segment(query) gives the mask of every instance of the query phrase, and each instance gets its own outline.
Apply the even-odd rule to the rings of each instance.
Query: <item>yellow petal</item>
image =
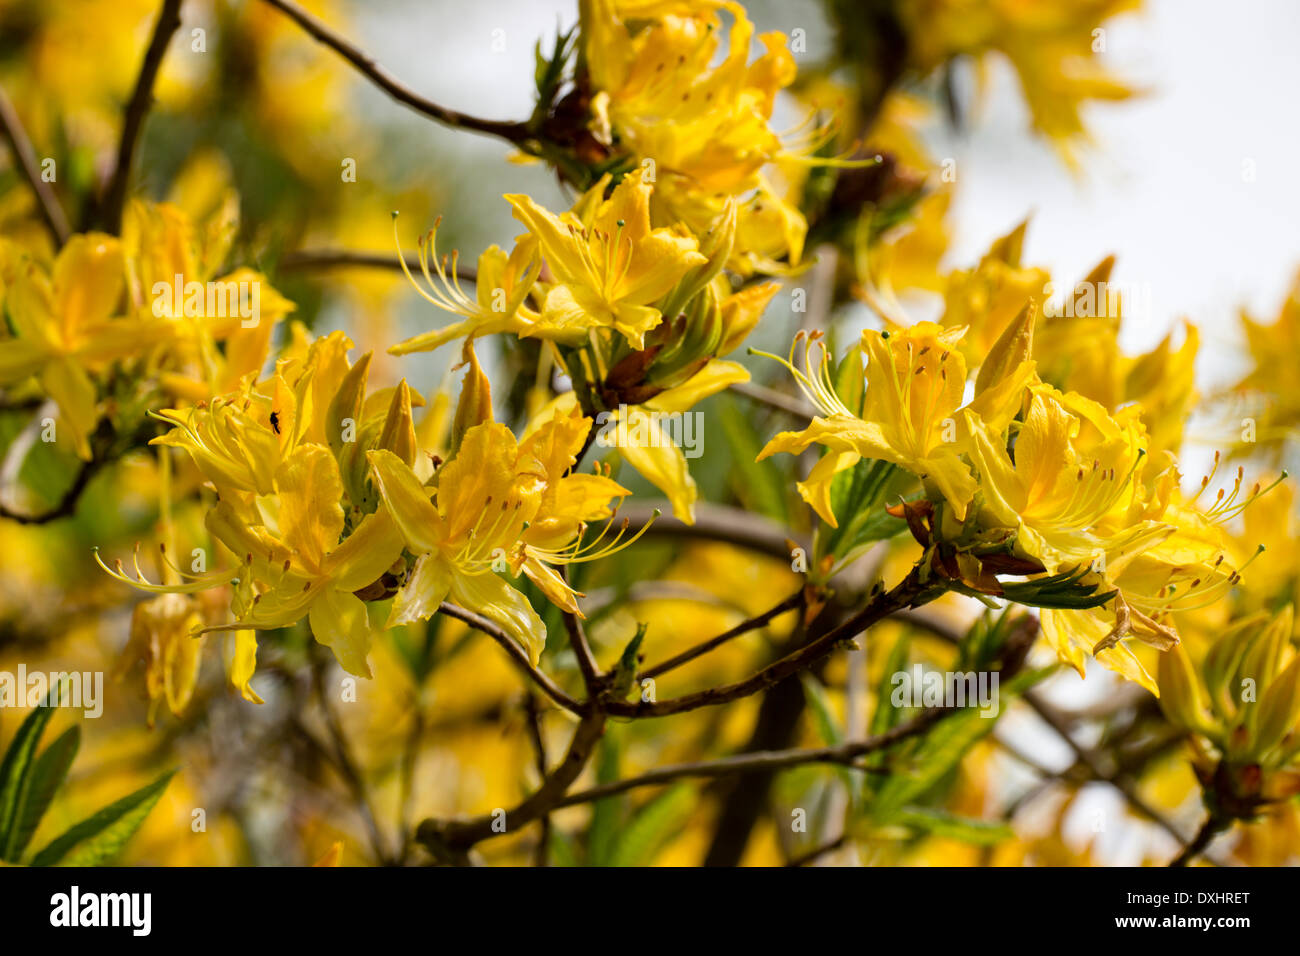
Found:
[[[711,360],[685,383],[666,390],[647,403],[646,407],[658,411],[669,412],[685,412],[704,399],[725,389],[733,384],[750,381],[749,371],[738,363],[716,359]]]
[[[818,515],[832,527],[838,527],[837,521],[831,507],[830,492],[833,480],[836,475],[855,466],[862,458],[854,451],[839,452],[828,450],[811,470],[807,478],[796,485],[801,496],[813,509]]]
[[[375,450],[367,454],[374,478],[388,510],[412,552],[419,554],[438,551],[443,533],[443,521],[430,500],[429,493],[407,465],[389,451]]]
[[[346,591],[360,590],[378,580],[400,557],[404,547],[404,540],[400,530],[385,507],[363,518],[348,537],[325,559],[325,570],[335,586]]]
[[[682,451],[660,428],[657,422],[639,407],[634,406],[627,409],[626,430],[620,428],[613,431],[620,441],[618,449],[625,460],[652,484],[664,492],[672,505],[674,516],[688,524],[694,524],[694,505],[698,492],[696,483],[689,473],[686,459]],[[646,440],[621,441],[627,436],[646,436]]]
[[[391,627],[428,619],[446,599],[452,584],[453,570],[439,554],[424,554],[419,557],[406,582],[395,597],[387,624]]]
[[[241,629],[234,632],[234,648],[230,668],[230,682],[240,693],[244,700],[261,705],[263,700],[251,687],[250,682],[255,673],[257,648],[256,632],[250,629]]]
[[[367,660],[371,645],[372,633],[365,604],[353,594],[327,586],[312,602],[309,613],[309,621],[313,634],[318,642],[332,649],[339,664],[350,674],[367,678],[372,676]]]
[[[47,363],[40,378],[47,393],[57,404],[71,434],[76,454],[83,460],[90,460],[91,454],[88,438],[93,431],[98,419],[95,386],[85,371],[71,359],[60,358]]]
[[[494,573],[471,574],[456,574],[453,578],[450,596],[453,602],[496,623],[525,650],[532,664],[536,667],[546,643],[546,627],[523,594],[510,585],[504,578]]]
[[[284,543],[297,552],[304,564],[311,570],[321,569],[325,555],[336,547],[344,527],[344,517],[340,500],[343,490],[337,463],[331,453],[323,446],[307,444],[295,449],[276,472],[276,484],[280,506],[279,525],[280,536]]]

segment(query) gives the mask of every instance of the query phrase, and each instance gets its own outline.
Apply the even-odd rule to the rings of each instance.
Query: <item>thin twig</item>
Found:
[[[407,270],[418,274],[422,267],[417,254],[404,254],[400,259],[396,253],[324,248],[296,250],[285,253],[279,260],[278,265],[281,271],[308,271],[350,268],[370,268],[401,271],[404,262]],[[477,277],[475,269],[458,264],[454,274],[461,282],[475,282]]]
[[[566,796],[557,804],[557,808],[587,803],[638,788],[662,784],[684,778],[716,778],[760,771],[773,771],[813,763],[827,763],[855,766],[859,757],[888,748],[894,744],[922,733],[941,718],[961,708],[936,707],[925,710],[912,719],[885,732],[863,740],[828,747],[747,753],[718,759],[664,766],[635,777],[604,784]]]
[[[791,610],[801,607],[804,602],[804,590],[800,590],[758,616],[745,620],[728,630],[639,673],[637,681],[656,677],[699,657],[736,638],[764,626],[777,617]]]
[[[323,667],[318,662],[314,668],[316,689],[326,728],[331,738],[334,766],[339,772],[355,799],[368,832],[373,852],[379,863],[386,865],[392,862],[385,848],[385,844],[362,773],[353,757],[339,718],[330,704],[324,685]],[[308,734],[309,739],[315,740],[314,736]]]
[[[877,622],[903,608],[926,603],[942,592],[920,585],[915,571],[889,592],[878,592],[867,606],[830,631],[745,679],[734,683],[715,687],[663,701],[610,702],[606,706],[611,715],[636,718],[659,717],[722,704],[755,694],[786,679],[811,665]]]
[[[526,699],[526,710],[530,738],[534,749],[537,770],[541,779],[545,779],[548,765],[545,745],[541,727],[541,712],[536,695],[529,693]],[[539,837],[534,854],[534,865],[540,867],[548,866],[551,823],[549,812],[540,816]]]
[[[581,620],[577,614],[565,610],[563,618],[572,649],[590,697],[595,697],[602,688],[603,680],[600,669],[588,640]],[[564,567],[560,566],[558,574],[567,585],[567,575]]]
[[[746,398],[779,410],[800,419],[809,420],[817,415],[817,411],[805,401],[768,387],[751,382],[740,382],[730,386],[731,390]]]
[[[791,859],[786,864],[786,868],[797,868],[807,866],[826,854],[835,851],[844,845],[848,839],[848,835],[843,833],[838,836],[821,844],[813,849]]]
[[[181,0],[164,0],[140,69],[135,86],[125,109],[115,168],[107,185],[97,219],[106,230],[115,234],[119,231],[128,188],[133,157],[153,96],[153,89],[169,42],[180,25]]]
[[[7,95],[0,88],[0,129],[9,145],[16,164],[36,196],[39,211],[43,220],[60,247],[66,242],[71,232],[67,217],[49,184],[42,179],[34,147]]]
[[[1223,820],[1211,813],[1206,819],[1194,837],[1168,865],[1172,868],[1185,867],[1206,850],[1211,842],[1230,825],[1228,821]]]
[[[665,513],[655,519],[655,512],[669,509],[665,503],[632,501],[623,506],[619,513],[629,524],[629,533],[637,532],[647,525],[646,536],[694,538],[728,543],[790,562],[792,544],[810,554],[811,545],[805,536],[793,533],[779,523],[742,509],[716,504],[697,504],[695,522],[689,525]]]
[[[511,657],[525,674],[531,680],[551,699],[562,708],[579,715],[585,713],[586,707],[567,694],[544,673],[532,665],[526,652],[495,623],[469,610],[444,602],[439,607],[440,612],[463,622],[475,629],[493,638]]]
[[[1153,822],[1168,833],[1181,844],[1187,844],[1187,837],[1175,824],[1144,800],[1120,773],[1109,771],[1104,765],[1100,754],[1078,743],[1071,732],[1067,718],[1033,691],[1027,691],[1021,698],[1070,748],[1094,780],[1112,786],[1135,811]],[[955,643],[961,639],[952,628],[932,615],[921,611],[901,611],[896,616],[945,640]]]
[[[72,483],[65,491],[55,505],[43,512],[31,514],[16,511],[0,502],[0,516],[25,525],[40,525],[74,515],[81,495],[93,476],[107,463],[107,459],[96,456],[90,461],[82,463]]]
[[[525,122],[488,120],[462,113],[435,103],[409,89],[386,71],[370,56],[332,30],[329,26],[290,0],[263,0],[290,18],[312,37],[337,53],[395,100],[421,114],[451,127],[469,130],[499,137],[517,145],[522,145],[531,138],[530,128]]]

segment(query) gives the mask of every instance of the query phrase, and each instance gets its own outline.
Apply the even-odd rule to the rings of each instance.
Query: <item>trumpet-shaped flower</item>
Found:
[[[611,516],[609,501],[629,493],[605,476],[566,474],[585,438],[591,420],[575,417],[557,419],[521,443],[501,424],[486,421],[467,429],[454,458],[439,469],[434,500],[406,463],[382,449],[369,454],[372,473],[410,551],[418,556],[414,567],[395,599],[389,624],[400,624],[429,617],[448,599],[497,623],[523,648],[535,664],[545,646],[546,628],[524,595],[504,576],[525,573],[557,606],[579,614],[575,594],[553,566],[595,559],[618,545],[621,535],[606,547],[582,546],[581,533],[587,522]]]
[[[146,324],[114,317],[124,290],[123,254],[119,241],[103,234],[91,233],[72,237],[56,258],[50,276],[31,263],[19,270],[6,294],[6,305],[16,336],[0,341],[0,384],[12,384],[37,375],[45,392],[56,402],[71,432],[76,452],[83,460],[92,457],[88,439],[97,422],[97,388],[92,375],[112,361],[133,354],[150,334]]]
[[[864,330],[860,345],[866,360],[861,414],[854,414],[837,394],[830,377],[830,359],[819,338],[810,335],[805,350],[806,373],[795,370],[793,346],[787,365],[820,413],[804,431],[779,433],[759,452],[759,461],[777,452],[798,453],[817,442],[829,449],[798,488],[802,496],[827,523],[838,526],[830,504],[830,487],[835,475],[851,468],[862,458],[884,460],[904,467],[941,492],[961,521],[976,491],[976,481],[963,457],[954,418],[963,401],[967,367],[958,347],[964,330],[942,328],[932,323],[920,323],[895,334]],[[822,349],[815,372],[812,348],[814,342]]]
[[[688,272],[708,262],[694,237],[678,229],[651,228],[649,202],[653,187],[640,174],[629,174],[617,185],[608,200],[603,197],[609,181],[605,177],[580,199],[572,212],[556,216],[525,195],[507,195],[517,217],[534,236],[554,280],[546,292],[542,308],[542,323],[570,329],[609,327],[623,335],[634,349],[644,348],[644,336],[664,319],[654,303],[673,289]]]

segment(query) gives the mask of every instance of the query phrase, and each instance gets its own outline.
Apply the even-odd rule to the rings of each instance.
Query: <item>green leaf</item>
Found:
[[[906,711],[893,705],[893,676],[907,669],[910,641],[905,633],[895,640],[881,675],[879,684],[876,691],[876,702],[869,726],[869,732],[873,737],[890,730],[902,720]],[[868,755],[867,766],[877,767],[883,765],[886,755],[883,750]]]
[[[693,787],[683,783],[672,788],[642,808],[620,833],[612,855],[611,866],[649,866],[695,811],[696,799]]]
[[[728,400],[723,404],[720,415],[723,432],[728,448],[729,474],[731,485],[740,501],[747,509],[769,517],[783,524],[789,520],[786,494],[780,470],[755,460],[764,444],[751,419],[743,413],[736,401]]]
[[[826,552],[834,555],[838,561],[850,559],[877,542],[891,538],[907,529],[905,520],[889,515],[885,509],[886,500],[900,479],[911,481],[909,476],[892,463],[865,458],[851,469],[836,475],[832,482],[830,494],[832,511],[839,523],[839,528],[821,528],[826,535]]]
[[[1049,609],[1085,609],[1103,605],[1114,597],[1116,590],[1102,591],[1100,584],[1083,580],[1091,574],[1087,566],[1024,582],[1002,582],[1003,598],[1014,603]]]
[[[620,794],[593,801],[592,814],[587,836],[587,863],[592,866],[608,866],[611,858],[617,835],[625,816],[627,799],[625,795]],[[602,739],[596,766],[596,782],[599,786],[619,779],[622,747],[622,732],[614,727],[609,727]]]
[[[32,767],[28,784],[15,818],[15,823],[7,838],[3,859],[8,862],[18,862],[52,801],[56,791],[65,779],[79,747],[81,727],[74,725],[57,738],[37,759]]]
[[[803,672],[799,675],[802,683],[806,702],[808,703],[817,733],[824,744],[832,746],[842,743],[845,735],[841,727],[824,685],[808,672]]]
[[[648,628],[644,622],[638,622],[636,632],[633,638],[625,648],[610,675],[610,693],[616,699],[625,699],[634,685],[639,663],[639,651]]]
[[[99,811],[58,837],[35,855],[31,862],[32,866],[68,865],[73,866],[93,866],[105,864],[115,859],[131,836],[135,833],[159,799],[176,771],[172,770],[145,786]]]
[[[979,707],[966,707],[939,720],[907,759],[913,770],[903,768],[891,775],[876,797],[872,810],[880,821],[892,821],[901,809],[916,802],[936,788],[976,744],[992,731],[1009,704],[1029,687],[1046,676],[1049,669],[1022,673],[1008,681],[1000,682],[997,716],[983,717]]]
[[[58,690],[52,688],[43,702],[31,711],[20,726],[8,749],[0,766],[0,852],[0,859],[10,860],[8,849],[11,845],[18,824],[20,809],[24,804],[30,783],[30,772],[40,739],[55,710],[52,697]]]
[[[941,809],[931,808],[909,807],[902,810],[896,816],[897,821],[924,831],[932,835],[979,845],[990,845],[1014,838],[1014,831],[1005,821],[987,821],[960,816]]]

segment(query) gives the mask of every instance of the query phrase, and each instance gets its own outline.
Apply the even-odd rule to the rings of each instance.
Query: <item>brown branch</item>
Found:
[[[1210,813],[1194,837],[1184,848],[1168,865],[1172,868],[1179,868],[1188,866],[1196,857],[1204,852],[1215,838],[1230,827],[1231,822]]]
[[[743,680],[663,701],[609,702],[605,707],[611,715],[636,718],[659,717],[722,704],[752,695],[786,679],[811,665],[880,620],[905,607],[917,606],[937,597],[942,591],[920,584],[916,569],[889,592],[879,591],[866,607],[823,635]]]
[[[71,232],[67,218],[50,185],[41,178],[35,150],[13,106],[4,91],[0,88],[0,129],[9,145],[16,165],[35,194],[41,217],[59,246],[66,242]]]
[[[140,69],[135,86],[125,110],[115,167],[105,190],[103,200],[97,217],[104,229],[115,234],[119,232],[130,176],[133,157],[153,96],[153,89],[169,42],[180,25],[181,0],[164,0]]]
[[[106,458],[96,457],[90,461],[82,463],[72,483],[54,506],[43,512],[32,514],[15,511],[0,502],[0,516],[25,525],[40,525],[74,515],[81,495],[91,479],[107,462]]]
[[[285,14],[316,40],[334,51],[398,102],[421,114],[451,127],[473,131],[502,138],[516,145],[522,145],[532,137],[529,126],[525,122],[488,120],[461,113],[433,102],[411,90],[383,69],[373,58],[333,31],[330,27],[290,0],[263,0]]]
[[[416,838],[438,858],[447,862],[466,863],[469,849],[477,842],[505,832],[514,832],[543,816],[559,805],[568,789],[581,773],[604,731],[606,716],[599,708],[593,708],[578,724],[564,759],[531,796],[504,814],[504,830],[494,826],[501,817],[494,815],[487,815],[465,821],[445,822],[425,819],[417,828]]]
[[[657,677],[705,654],[735,638],[764,626],[777,617],[791,610],[802,607],[804,603],[804,592],[802,589],[761,614],[743,621],[730,629],[658,664],[648,668],[638,674],[637,681]]]
[[[1102,756],[1097,752],[1078,743],[1071,732],[1067,718],[1033,691],[1027,691],[1021,698],[1067,745],[1074,753],[1078,761],[1095,781],[1112,786],[1134,810],[1166,831],[1181,844],[1187,844],[1187,838],[1175,824],[1144,800],[1120,773],[1110,771],[1104,766]],[[961,637],[949,626],[932,615],[916,611],[902,611],[897,617],[951,643],[958,643]]]
[[[708,779],[762,771],[775,771],[811,763],[827,763],[856,766],[855,761],[862,756],[885,749],[901,741],[922,733],[941,718],[961,708],[939,708],[926,709],[912,719],[878,735],[859,741],[828,747],[747,753],[718,759],[664,766],[635,777],[608,783],[566,796],[556,806],[560,808],[591,802],[642,787],[658,785],[684,778],[699,778]]]
[[[567,611],[564,616],[571,645],[583,674],[589,696],[565,757],[559,766],[544,778],[539,788],[519,805],[505,813],[503,827],[498,828],[499,817],[493,814],[466,821],[446,822],[427,819],[418,826],[416,836],[438,859],[458,864],[468,863],[468,851],[478,842],[509,829],[517,829],[537,820],[543,820],[558,806],[569,788],[583,771],[604,731],[607,715],[609,682],[600,674],[580,619]]]
[[[799,419],[810,420],[818,414],[815,408],[805,401],[774,389],[751,382],[740,382],[730,386],[731,390],[746,398],[784,412]]]
[[[590,693],[594,695],[599,691],[603,681],[599,666],[595,659],[580,619],[572,612],[565,612],[563,616],[566,629],[569,636],[571,645],[584,681]],[[565,577],[561,565],[561,578]]]
[[[277,263],[281,271],[307,271],[349,268],[371,268],[401,271],[403,262],[411,273],[419,274],[422,267],[416,254],[405,254],[400,258],[394,253],[322,248],[286,252]],[[455,271],[456,279],[467,282],[475,282],[477,278],[476,269],[458,265]]]
[[[494,639],[511,657],[527,677],[531,680],[552,700],[561,707],[575,714],[582,715],[588,710],[587,706],[570,697],[543,672],[533,666],[526,652],[495,623],[469,610],[444,602],[439,606],[439,612],[461,621]]]
[[[688,525],[666,513],[654,520],[655,511],[668,511],[667,505],[632,501],[622,507],[618,515],[629,522],[629,532],[635,532],[648,525],[646,536],[691,538],[728,543],[787,561],[791,560],[790,541],[810,554],[811,546],[805,536],[792,533],[781,524],[738,508],[714,504],[697,504],[695,524]]]

